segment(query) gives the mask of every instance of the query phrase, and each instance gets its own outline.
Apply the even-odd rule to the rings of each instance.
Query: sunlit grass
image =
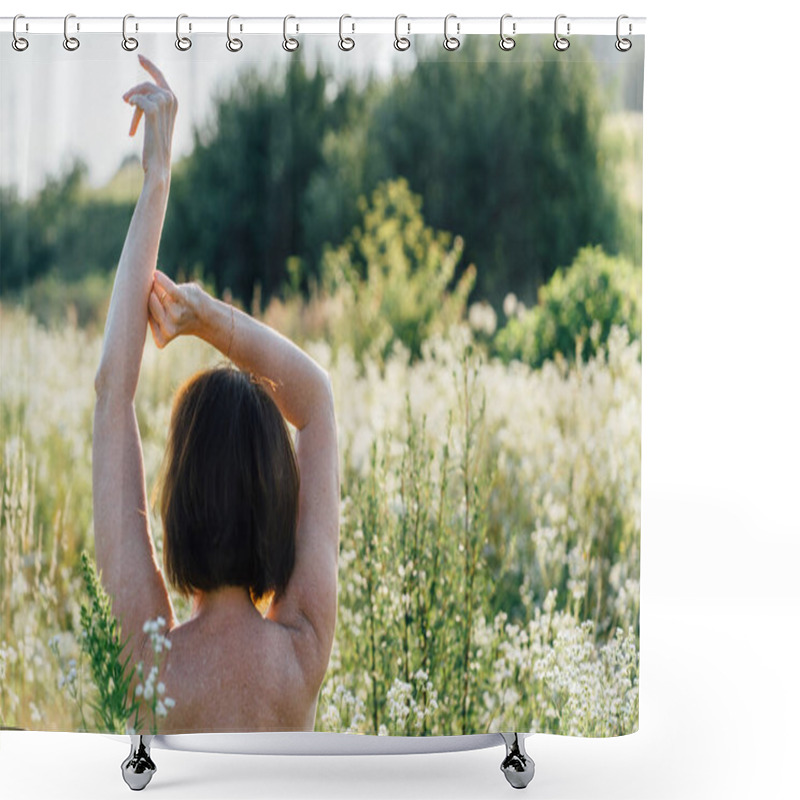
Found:
[[[638,656],[641,370],[638,344],[617,328],[594,359],[571,366],[560,358],[539,368],[489,359],[470,328],[460,324],[423,342],[418,360],[398,345],[382,362],[357,361],[348,348],[310,340],[303,344],[332,375],[342,462],[342,486],[339,612],[334,650],[318,704],[317,729],[397,734],[443,734],[518,729],[607,736],[634,731],[638,720]],[[99,359],[100,337],[70,324],[47,331],[18,309],[4,308],[0,316],[2,487],[0,560],[0,725],[52,730],[97,728],[78,700],[92,693],[91,674],[80,647],[80,606],[87,601],[80,573],[80,551],[91,548],[91,436],[94,372]],[[137,401],[148,487],[152,487],[161,463],[173,391],[187,375],[220,359],[201,342],[186,340],[161,351],[146,345]],[[153,532],[160,552],[161,524],[153,515]],[[187,605],[175,598],[179,619],[186,619]],[[149,700],[159,699],[155,678]]]

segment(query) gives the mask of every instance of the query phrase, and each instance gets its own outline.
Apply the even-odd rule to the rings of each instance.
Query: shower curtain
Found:
[[[166,575],[161,510],[170,419],[177,388],[198,371],[235,361],[238,312],[291,340],[329,376],[335,410],[339,472],[335,629],[305,725],[272,728],[422,737],[516,731],[607,737],[634,732],[638,726],[641,367],[642,108],[644,36],[622,51],[612,35],[571,37],[568,49],[555,48],[553,35],[522,35],[498,48],[498,36],[414,35],[398,39],[346,29],[343,37],[197,35],[180,48],[169,34],[140,35],[136,49],[122,48],[120,34],[85,33],[71,50],[58,35],[31,36],[27,50],[0,47],[0,440],[2,444],[2,510],[0,546],[0,726],[31,730],[178,733],[204,714],[212,692],[193,692],[170,671],[170,659],[192,660],[179,637],[198,616],[195,602],[164,579],[174,620],[155,615],[142,625],[141,648],[128,647],[119,621],[131,596],[155,591],[135,569],[123,543],[100,570],[93,463],[97,372],[121,253],[143,186],[144,116],[129,137],[134,107],[122,95],[142,83],[160,84],[138,55],[155,64],[177,101],[169,190],[156,268],[177,286],[193,282],[231,315],[230,341],[217,348],[193,335],[158,348],[151,315],[134,397],[156,576]],[[210,638],[184,681],[197,680],[207,663],[245,665],[253,651],[220,652]],[[205,676],[223,697],[234,691],[221,671]],[[222,708],[214,732],[238,729]],[[266,663],[264,685],[281,670]],[[269,615],[268,595],[255,607]]]

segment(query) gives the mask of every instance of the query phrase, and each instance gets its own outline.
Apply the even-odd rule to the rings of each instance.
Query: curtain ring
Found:
[[[296,17],[292,15],[288,15],[284,18],[283,31],[283,36],[284,40],[282,44],[284,50],[288,52],[293,52],[298,49],[300,44],[298,40],[287,35],[288,21],[291,19],[296,19]]]
[[[632,46],[632,43],[630,39],[620,37],[620,24],[621,20],[630,18],[626,15],[621,15],[617,18],[616,29],[616,39],[615,46],[618,51],[622,52],[626,52],[630,50]],[[629,23],[629,35],[631,32],[631,26]]]
[[[122,30],[122,42],[121,44],[122,48],[129,52],[137,49],[139,44],[137,39],[133,37],[129,37],[126,30],[127,20],[135,16],[131,14],[127,14],[123,17]]]
[[[17,20],[26,17],[22,14],[18,14],[13,18],[12,31],[13,37],[12,42],[12,46],[17,52],[21,52],[27,49],[29,45],[28,39],[19,36],[17,32]]]
[[[228,17],[227,26],[227,38],[226,47],[231,52],[237,52],[241,50],[243,46],[243,42],[238,38],[231,38],[231,21],[234,19],[239,19],[238,15],[232,15]]]
[[[80,45],[80,41],[75,37],[68,36],[68,20],[77,16],[71,13],[65,16],[64,21],[64,36],[63,47],[70,52],[77,50]]]
[[[554,48],[558,51],[562,52],[568,49],[570,45],[570,43],[568,39],[559,36],[558,29],[558,23],[560,19],[566,19],[568,15],[560,14],[555,17],[554,30],[555,37],[554,44]],[[570,24],[567,22],[567,32],[569,35],[570,29]]]
[[[458,49],[460,45],[460,39],[448,35],[448,23],[451,18],[457,18],[456,14],[449,14],[445,17],[444,26],[444,40],[443,45],[445,49],[452,52]],[[457,33],[459,29],[459,27],[457,23]]]
[[[180,32],[180,21],[184,18],[188,18],[188,14],[179,14],[176,19],[176,40],[175,45],[177,49],[184,52],[191,48],[192,44],[192,40],[188,37],[182,36]]]
[[[343,36],[343,23],[345,19],[353,19],[349,14],[345,14],[340,17],[339,24],[339,39],[338,46],[343,51],[349,51],[355,48],[355,42],[352,38]],[[353,33],[355,29],[354,24],[351,23]]]
[[[407,19],[406,15],[402,14],[395,17],[395,37],[394,46],[397,51],[405,51],[409,49],[411,45],[410,39],[406,37],[399,37],[399,20],[402,18]],[[410,26],[407,22],[408,33],[410,33]]]
[[[503,51],[508,51],[514,48],[516,43],[512,37],[504,34],[504,21],[509,18],[513,18],[511,14],[505,14],[501,16],[500,25],[500,37],[499,46]],[[512,29],[515,33],[515,24],[514,22]]]

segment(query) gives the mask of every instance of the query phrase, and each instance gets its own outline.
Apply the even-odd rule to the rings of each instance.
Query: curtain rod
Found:
[[[342,21],[337,17],[291,17],[286,24],[289,34],[340,34],[378,33],[394,35],[396,29],[401,36],[417,34],[445,34],[445,17],[358,17],[346,15]],[[558,31],[560,36],[587,35],[615,35],[617,31],[617,18],[558,16]],[[460,17],[450,14],[447,25],[448,35],[500,34],[500,17]],[[122,33],[123,17],[85,17],[70,15],[68,22],[69,35],[104,33]],[[554,34],[556,17],[514,17],[506,14],[502,29],[507,36],[527,34]],[[231,22],[231,33],[249,35],[267,34],[280,35],[284,33],[284,17],[235,17]],[[227,34],[229,18],[180,15],[180,36],[199,34]],[[127,18],[126,29],[128,35],[147,33],[176,33],[177,18],[171,17],[131,17]],[[65,17],[20,17],[17,21],[17,35],[65,33]],[[645,17],[625,17],[621,20],[620,35],[627,36],[645,34]],[[0,31],[12,33],[13,17],[1,17]]]

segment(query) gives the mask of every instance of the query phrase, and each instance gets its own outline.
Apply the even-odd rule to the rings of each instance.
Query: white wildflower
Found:
[[[486,334],[488,336],[492,336],[496,330],[497,320],[496,314],[490,304],[484,301],[472,304],[469,308],[468,315],[468,320],[470,325],[475,331]]]

